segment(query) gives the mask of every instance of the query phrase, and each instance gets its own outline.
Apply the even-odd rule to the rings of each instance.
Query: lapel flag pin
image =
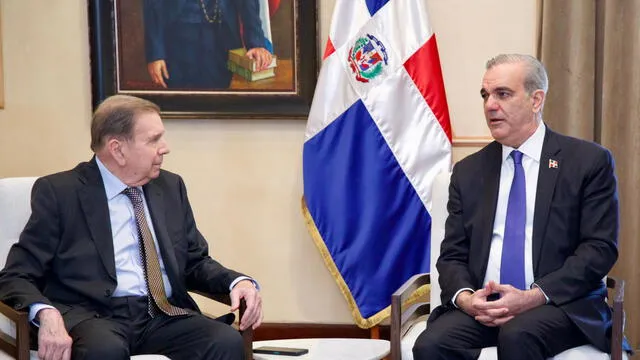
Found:
[[[557,170],[558,166],[558,162],[557,160],[549,159],[549,168],[556,168]]]

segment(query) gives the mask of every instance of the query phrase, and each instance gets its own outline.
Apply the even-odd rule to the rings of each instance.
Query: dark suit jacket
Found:
[[[111,305],[112,295],[117,285],[112,234],[105,189],[96,162],[93,158],[89,163],[82,163],[72,170],[51,175],[39,179],[35,182],[32,192],[32,214],[17,243],[10,250],[5,268],[0,272],[0,300],[19,310],[27,310],[32,303],[43,303],[55,306],[62,314],[68,330],[81,321],[91,317],[108,315]],[[196,226],[183,181],[178,175],[162,170],[159,177],[143,187],[165,268],[172,287],[172,304],[199,312],[196,304],[188,294],[187,290],[196,290],[208,293],[228,293],[231,282],[241,274],[228,269],[209,257],[207,244]]]
[[[618,218],[618,200],[613,158],[608,150],[593,143],[557,134],[547,128],[541,155],[533,227],[533,262],[534,280],[555,305],[561,308],[597,348],[609,352],[610,346],[607,334],[611,326],[611,312],[605,301],[606,288],[602,281],[617,260]],[[499,143],[493,142],[478,152],[458,162],[453,170],[449,191],[448,216],[440,257],[437,263],[444,307],[439,312],[451,307],[451,299],[460,288],[480,289],[483,285],[488,261],[498,195],[502,148]],[[557,160],[558,168],[551,167],[548,160]]]

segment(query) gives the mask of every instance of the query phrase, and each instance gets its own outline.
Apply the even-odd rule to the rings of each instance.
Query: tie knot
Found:
[[[510,155],[511,155],[514,161],[514,164],[522,164],[522,161],[523,153],[517,150],[513,150],[515,151],[512,151]]]
[[[128,197],[133,204],[138,204],[142,202],[142,197],[141,193],[139,189],[134,187],[129,187],[122,191],[123,195],[124,194]]]

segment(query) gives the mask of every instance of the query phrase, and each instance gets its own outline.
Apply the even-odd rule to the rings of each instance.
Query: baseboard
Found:
[[[259,328],[254,331],[254,341],[284,339],[309,338],[372,338],[370,329],[361,329],[355,325],[345,324],[322,324],[300,323],[263,323]],[[379,326],[381,339],[389,339],[389,326]]]

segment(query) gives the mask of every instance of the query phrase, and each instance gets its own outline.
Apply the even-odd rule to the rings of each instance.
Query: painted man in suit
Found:
[[[161,169],[163,158],[169,151],[158,107],[149,101],[130,96],[116,95],[105,100],[94,113],[91,126],[91,148],[96,154],[89,162],[81,163],[71,170],[43,177],[35,182],[32,192],[32,214],[17,243],[10,250],[5,268],[0,273],[0,299],[17,309],[28,311],[31,321],[38,326],[38,354],[42,360],[79,359],[123,360],[137,354],[162,354],[174,359],[243,359],[243,343],[238,331],[224,323],[204,317],[187,291],[200,291],[206,293],[230,293],[234,311],[243,297],[247,303],[247,310],[240,322],[240,329],[259,326],[262,318],[261,298],[252,279],[224,267],[209,256],[207,243],[197,228],[182,179],[177,175]]]
[[[419,336],[413,350],[416,359],[476,359],[483,347],[497,346],[499,359],[545,359],[573,347],[588,343],[605,352],[610,352],[611,312],[605,301],[606,287],[602,280],[616,262],[618,231],[618,202],[613,158],[608,150],[596,144],[555,133],[543,123],[542,114],[548,83],[546,71],[538,59],[525,55],[500,55],[488,61],[481,88],[486,122],[495,141],[455,165],[451,179],[445,235],[437,265],[440,276],[442,306],[433,311],[426,330]]]
[[[144,0],[144,20],[147,69],[153,82],[165,88],[198,89],[226,89],[230,85],[232,74],[227,68],[228,50],[244,47],[248,50],[246,56],[255,60],[258,70],[262,70],[271,63],[272,54],[265,48],[265,36],[261,26],[259,0]]]

